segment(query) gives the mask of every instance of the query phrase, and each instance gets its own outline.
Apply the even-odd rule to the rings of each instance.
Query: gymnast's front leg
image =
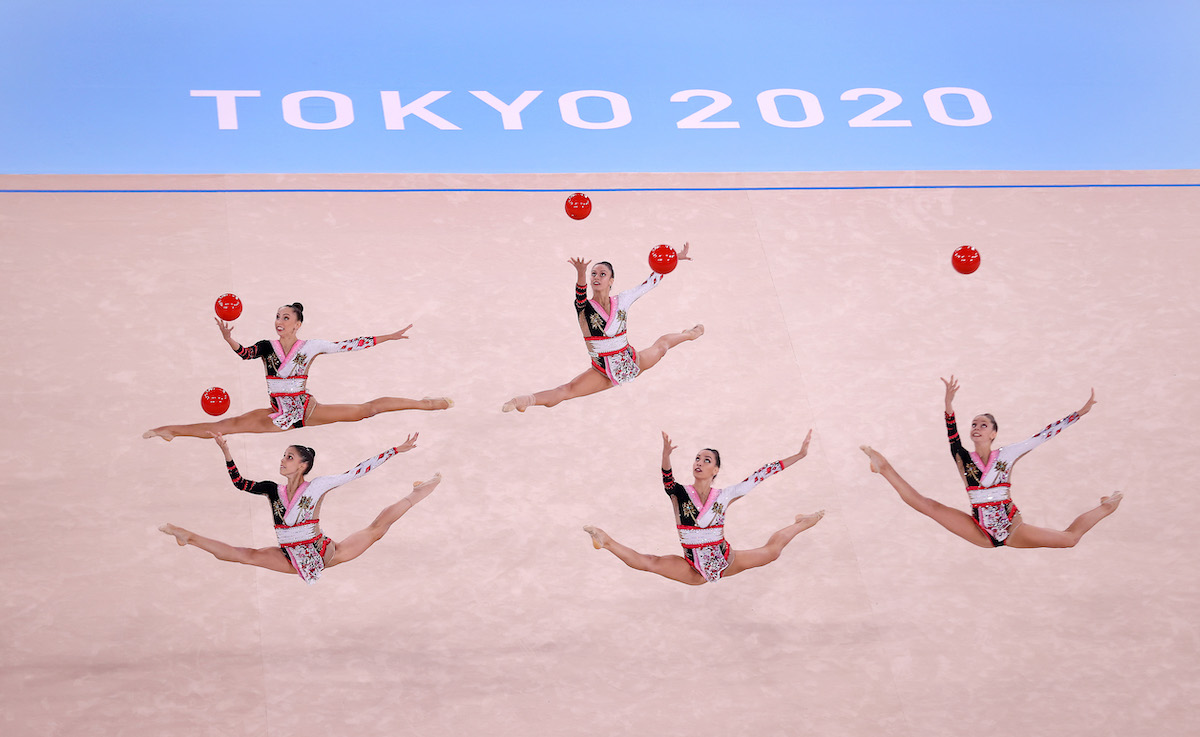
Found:
[[[563,401],[590,395],[611,388],[613,383],[607,376],[594,369],[589,369],[568,382],[553,389],[541,391],[531,395],[519,395],[503,405],[502,412],[514,411],[523,412],[529,407],[534,406],[552,407]]]
[[[213,422],[163,426],[146,431],[142,437],[146,439],[160,437],[169,442],[177,436],[208,438],[214,433],[224,435],[244,433],[266,433],[283,431],[271,420],[272,409],[258,409],[238,416]]]
[[[281,549],[277,547],[257,549],[233,546],[219,541],[201,536],[185,529],[171,524],[166,524],[157,528],[166,534],[173,536],[179,546],[192,545],[209,553],[219,560],[255,566],[283,573],[295,574],[296,570]]]
[[[683,557],[675,555],[659,556],[640,553],[614,540],[602,529],[592,526],[586,526],[582,529],[591,536],[594,549],[606,549],[629,567],[637,570],[650,572],[687,585],[700,585],[705,583],[704,577],[691,566]]]

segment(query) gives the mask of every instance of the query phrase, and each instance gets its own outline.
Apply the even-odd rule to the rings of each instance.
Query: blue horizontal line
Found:
[[[1089,188],[1183,188],[1200,187],[1200,183],[1092,183],[1087,184],[945,185],[874,185],[852,186],[787,186],[765,187],[654,187],[584,188],[588,192],[653,192],[822,191],[975,189],[1066,189]],[[581,187],[569,188],[380,188],[376,189],[340,188],[299,189],[293,188],[236,189],[0,189],[0,194],[244,194],[267,193],[558,193],[580,191]]]

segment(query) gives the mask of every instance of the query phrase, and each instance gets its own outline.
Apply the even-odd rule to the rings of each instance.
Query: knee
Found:
[[[664,557],[655,555],[641,555],[632,567],[636,569],[654,573],[661,573],[664,568]]]
[[[231,552],[224,554],[217,554],[216,557],[221,560],[245,564],[250,564],[250,560],[253,550],[249,548],[241,547],[234,547]]]

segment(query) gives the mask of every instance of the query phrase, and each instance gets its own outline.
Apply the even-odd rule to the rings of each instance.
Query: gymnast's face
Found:
[[[288,306],[283,306],[278,309],[275,317],[275,327],[277,335],[281,338],[287,337],[289,338],[294,337],[301,324],[296,311],[292,308]]]
[[[289,477],[297,473],[303,474],[307,464],[296,449],[290,445],[285,451],[281,460],[279,471],[282,476]]]
[[[610,289],[613,282],[613,276],[611,271],[605,264],[598,264],[593,266],[590,272],[590,285],[594,291],[606,292]]]
[[[704,480],[711,480],[715,478],[719,470],[716,455],[710,450],[705,449],[698,452],[695,458],[693,466],[693,473],[697,481]]]
[[[994,440],[997,434],[996,428],[986,416],[980,415],[972,419],[970,435],[973,442],[984,442],[989,443]]]

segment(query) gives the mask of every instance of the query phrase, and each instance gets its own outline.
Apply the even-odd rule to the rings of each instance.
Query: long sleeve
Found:
[[[250,346],[243,346],[239,349],[235,351],[243,360],[251,360],[260,358],[268,354],[271,350],[270,342],[266,340],[261,340]]]
[[[626,309],[638,299],[643,296],[662,281],[664,275],[654,272],[643,283],[638,286],[620,293],[618,296],[618,302],[621,308]]]
[[[1010,466],[1018,459],[1033,449],[1062,432],[1065,428],[1078,421],[1081,417],[1077,412],[1072,414],[1046,427],[1028,439],[1019,443],[1003,447],[1003,453]]]
[[[587,301],[587,288],[585,284],[583,285],[576,283],[575,288],[574,306],[577,314],[582,314],[586,307]]]
[[[957,426],[955,413],[945,413],[945,420],[948,438],[952,455],[957,456],[959,451],[963,448]]]
[[[229,460],[226,464],[228,473],[234,486],[240,490],[250,493],[264,495],[269,494],[269,489],[266,482],[255,482],[242,478],[233,460]]]
[[[945,420],[951,455],[955,462],[959,474],[965,485],[969,487],[978,485],[981,481],[982,472],[972,459],[971,454],[963,445],[957,427],[955,413],[945,413]]]
[[[319,499],[321,495],[331,490],[362,476],[381,465],[397,453],[396,448],[390,448],[374,457],[365,460],[349,471],[339,475],[323,476],[312,480],[309,487],[309,492],[315,499]]]
[[[727,504],[743,496],[763,481],[783,470],[783,465],[779,460],[767,464],[758,469],[748,478],[724,490],[727,500]]]
[[[311,356],[328,353],[350,352],[374,347],[376,343],[376,337],[359,337],[341,341],[309,340],[305,342],[305,350]]]

